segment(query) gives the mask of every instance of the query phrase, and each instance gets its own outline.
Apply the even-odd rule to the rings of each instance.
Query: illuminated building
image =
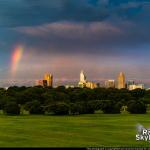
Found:
[[[47,80],[36,80],[36,86],[48,87],[47,86]]]
[[[65,87],[66,89],[71,88],[75,88],[75,86],[73,85],[66,85]]]
[[[127,83],[127,87],[129,90],[130,85],[135,85],[135,81],[131,80],[130,79]]]
[[[118,78],[118,89],[126,88],[125,77],[124,73],[122,72],[120,72]]]
[[[86,80],[86,77],[83,71],[81,71],[80,76],[80,80],[78,84],[79,87],[84,88],[84,87],[92,89],[97,88],[97,84],[93,82],[90,82]]]
[[[86,87],[92,89],[97,88],[97,84],[93,82],[86,82]]]
[[[52,87],[53,85],[53,76],[50,74],[45,74],[44,76],[44,80],[48,81],[47,82],[47,86],[49,87]]]
[[[105,87],[108,88],[115,88],[115,80],[109,80],[105,81]]]
[[[43,80],[36,80],[36,81],[35,85],[38,86],[48,87],[52,87],[53,85],[53,76],[50,74],[46,74],[45,73],[44,78]]]
[[[83,71],[83,69],[80,74],[80,79],[79,84],[78,82],[79,87],[84,88],[82,87],[86,87],[86,77]]]
[[[144,84],[131,84],[133,85],[129,85],[128,88],[130,90],[140,89],[144,89]]]

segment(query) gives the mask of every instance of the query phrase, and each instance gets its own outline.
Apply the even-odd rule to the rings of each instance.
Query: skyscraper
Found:
[[[86,77],[83,71],[81,71],[80,76],[80,80],[78,84],[79,87],[83,88],[84,87],[92,89],[97,88],[97,84],[96,83],[87,81]]]
[[[78,84],[80,88],[81,87],[83,87],[81,88],[86,87],[86,77],[83,71],[83,69],[80,74],[80,80]]]
[[[122,72],[120,72],[118,78],[118,89],[126,88],[125,77],[124,73]]]
[[[86,81],[86,77],[83,71],[83,69],[80,74],[80,82],[81,82],[85,83]]]
[[[44,80],[48,81],[47,82],[47,86],[49,87],[52,87],[53,85],[53,75],[52,74],[48,74],[48,73],[44,75]]]

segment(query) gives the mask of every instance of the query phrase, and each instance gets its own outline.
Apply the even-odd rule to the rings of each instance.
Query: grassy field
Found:
[[[28,115],[22,116],[8,116],[0,115],[0,147],[89,147],[112,146],[136,146],[141,147],[150,146],[150,143],[148,142],[135,141],[135,137],[136,131],[135,127],[137,123],[140,123],[146,127],[150,127],[150,114],[141,115],[121,114],[114,115],[98,114],[92,115],[68,116],[32,116]]]

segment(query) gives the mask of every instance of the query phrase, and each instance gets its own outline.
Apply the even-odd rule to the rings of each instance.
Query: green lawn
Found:
[[[150,114],[141,115],[121,114],[114,115],[98,114],[92,115],[67,116],[32,116],[28,115],[22,116],[8,116],[0,115],[0,147],[89,147],[112,146],[139,146],[141,147],[150,146],[150,143],[148,142],[135,141],[135,137],[136,131],[135,127],[137,123],[140,123],[146,127],[150,127]]]

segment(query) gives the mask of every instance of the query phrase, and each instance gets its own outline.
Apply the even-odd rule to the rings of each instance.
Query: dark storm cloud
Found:
[[[41,26],[29,27],[20,27],[12,29],[20,34],[19,39],[20,40],[24,41],[24,44],[29,46],[29,47],[38,50],[36,51],[59,52],[65,53],[63,52],[88,53],[98,53],[102,55],[113,55],[120,54],[124,53],[135,51],[137,52],[137,48],[139,48],[145,45],[149,44],[150,40],[149,31],[148,33],[148,28],[144,30],[141,30],[141,26],[139,26],[133,23],[127,22],[122,22],[122,24],[113,25],[109,22],[102,22],[82,23],[59,22],[55,23],[46,24]]]
[[[103,20],[107,15],[108,17],[108,12],[102,9],[98,9],[97,7],[92,5],[85,0],[79,0],[81,1],[75,0],[25,0],[13,0],[15,1],[5,0],[6,1],[1,0],[0,3],[0,18],[2,18],[0,22],[1,27],[2,26],[9,26],[9,27],[13,26],[17,26],[34,25],[41,24],[49,22],[53,22],[62,20],[79,21],[84,21]]]
[[[149,0],[80,0],[12,0],[14,1],[6,0],[0,0],[0,43],[4,43],[8,46],[3,45],[4,49],[9,49],[15,44],[19,43],[24,44],[31,48],[38,49],[46,51],[71,51],[86,52],[90,51],[113,54],[124,51],[123,49],[134,49],[142,45],[146,45],[150,42],[149,29],[150,23],[149,19],[150,11],[150,4]]]
[[[12,0],[14,1],[6,0],[0,0],[0,43],[4,43],[6,42],[9,46],[9,50],[15,43],[22,43],[26,45],[35,49],[42,49],[50,51],[54,50],[63,51],[91,51],[105,53],[118,53],[122,48],[132,49],[141,45],[145,45],[150,42],[149,35],[149,29],[150,23],[149,19],[150,11],[150,4],[149,0],[81,0]],[[5,49],[8,49],[8,45]]]
[[[12,0],[14,1],[6,0],[0,0],[0,27],[25,26],[38,25],[52,22],[63,21],[91,22],[92,21],[102,21],[109,18],[114,17],[126,19],[134,19],[136,20],[137,15],[142,15],[143,17],[142,12],[147,10],[148,9],[146,8],[150,6],[149,0],[115,0]]]
[[[26,40],[26,45],[29,45],[34,48],[38,50],[44,49],[48,51],[56,51],[63,52],[74,51],[79,52],[86,51],[86,52],[90,51],[94,51],[99,48],[105,46],[101,44],[104,42],[111,42],[111,37],[118,38],[122,33],[119,29],[110,25],[105,23],[101,23],[97,22],[97,23],[86,24],[82,24],[65,22],[66,23],[53,23],[35,27],[22,27],[14,29],[23,35],[26,36],[26,39],[33,39],[31,40]]]

